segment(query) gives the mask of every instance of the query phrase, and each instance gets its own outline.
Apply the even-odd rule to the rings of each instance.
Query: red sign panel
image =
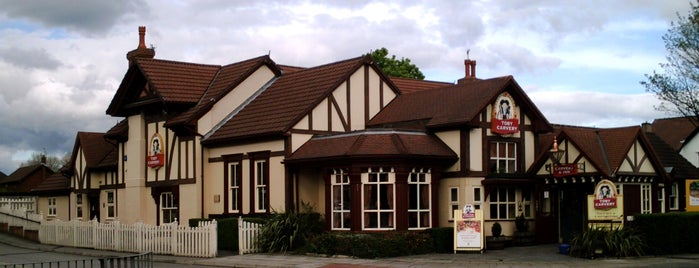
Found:
[[[576,164],[564,164],[562,165],[554,165],[553,168],[553,176],[556,177],[561,177],[578,174],[578,165]]]
[[[597,209],[603,209],[614,208],[617,206],[616,201],[617,201],[616,197],[612,197],[614,198],[606,198],[598,199],[594,199],[594,208]]]
[[[164,165],[164,154],[161,153],[161,154],[152,155],[148,156],[147,161],[147,163],[148,167],[152,168],[161,167]]]
[[[504,119],[502,120],[494,118],[491,121],[491,131],[495,133],[502,134],[513,134],[519,131],[519,119],[515,118],[509,119]]]

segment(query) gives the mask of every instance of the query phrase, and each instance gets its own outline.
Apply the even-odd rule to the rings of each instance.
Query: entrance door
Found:
[[[558,189],[549,185],[537,186],[537,198],[535,230],[536,240],[538,244],[557,243],[559,242],[558,218]]]
[[[560,235],[563,242],[568,243],[576,235],[582,233],[586,220],[586,194],[584,189],[578,185],[572,184],[561,189],[559,199],[560,197]]]
[[[92,194],[88,194],[88,198],[89,212],[88,219],[92,220],[96,218],[99,222],[100,219],[99,194],[96,195]]]

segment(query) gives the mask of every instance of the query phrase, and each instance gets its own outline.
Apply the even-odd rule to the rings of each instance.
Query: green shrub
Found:
[[[570,254],[581,257],[591,258],[600,255],[619,257],[638,256],[644,255],[645,243],[641,234],[634,228],[629,226],[627,227],[610,230],[598,228],[591,228],[573,237],[571,241],[574,251]]]
[[[263,251],[270,252],[285,252],[291,250],[295,250],[305,245],[310,237],[315,234],[321,233],[324,225],[320,214],[311,212],[312,211],[309,207],[305,207],[306,213],[299,213],[295,210],[291,210],[285,213],[273,213],[269,219],[262,225],[258,238],[257,243]]]
[[[435,252],[440,253],[450,253],[454,251],[454,231],[453,227],[439,227],[435,228],[429,229],[427,231],[430,235],[433,241],[433,248]]]
[[[421,254],[434,252],[433,245],[433,240],[430,232],[412,231],[391,231],[393,232],[371,233],[355,233],[333,232],[325,233],[314,238],[308,245],[307,250],[318,254],[329,255],[343,255],[364,258],[379,258]]]
[[[646,214],[634,215],[634,221],[630,222],[644,235],[647,248],[646,253],[656,255],[686,253],[699,253],[699,232],[697,232],[695,227],[699,220],[699,213],[695,212],[670,212],[672,213],[654,214]]]
[[[495,237],[500,237],[502,233],[502,228],[499,222],[495,222],[492,226],[491,229],[492,235]]]

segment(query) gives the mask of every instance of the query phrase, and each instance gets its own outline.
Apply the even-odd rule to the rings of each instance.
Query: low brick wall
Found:
[[[39,241],[38,232],[39,234],[38,230],[28,230],[24,231],[24,236],[22,236],[26,239],[31,240],[37,242],[41,242]]]
[[[9,232],[9,224],[7,223],[0,223],[0,232],[5,232],[5,233]]]
[[[23,237],[24,232],[23,227],[19,226],[10,226],[10,233],[17,236],[22,237]]]

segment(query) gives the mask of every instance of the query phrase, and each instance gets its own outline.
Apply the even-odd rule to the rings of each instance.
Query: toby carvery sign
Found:
[[[601,180],[597,185],[595,190],[594,207],[596,209],[608,209],[617,207],[617,190],[615,184],[608,180]]]
[[[162,143],[162,138],[159,133],[154,133],[150,141],[150,146],[149,154],[147,158],[147,166],[151,168],[155,168],[156,169],[164,165],[164,151],[165,153],[164,147]]]
[[[513,134],[519,131],[519,119],[515,110],[515,103],[511,96],[506,92],[498,97],[493,105],[492,113],[491,118],[491,131],[499,134],[504,135]]]

